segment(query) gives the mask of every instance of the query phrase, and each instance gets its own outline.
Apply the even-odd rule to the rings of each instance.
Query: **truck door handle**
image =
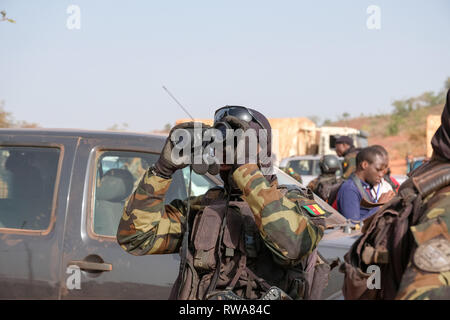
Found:
[[[81,270],[98,271],[112,271],[112,264],[105,263],[91,262],[87,261],[71,260],[73,261],[69,261],[68,265],[74,265],[78,266]]]

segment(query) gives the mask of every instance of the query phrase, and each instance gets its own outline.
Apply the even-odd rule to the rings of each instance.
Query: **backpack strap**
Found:
[[[444,187],[450,184],[450,163],[439,163],[434,166],[431,171],[426,172],[421,174],[417,176],[412,176],[412,182],[419,193],[423,198],[429,195],[433,192],[439,190]]]
[[[340,188],[345,181],[344,179],[341,179],[331,186],[331,188],[327,202],[331,205],[335,204],[334,203],[337,199],[337,195],[339,191]]]
[[[434,192],[439,190],[450,184],[450,162],[431,161],[426,164],[416,169],[408,179],[399,188],[398,194],[404,203],[412,203],[418,195],[423,199]]]
[[[350,177],[350,179],[352,179],[355,184],[360,192],[364,200],[368,201],[366,202],[372,203],[372,201],[369,197],[366,191],[363,187],[359,178],[358,178],[353,172]]]
[[[220,227],[219,239],[218,240],[218,245],[216,245],[216,252],[215,252],[217,261],[217,265],[213,275],[211,279],[210,285],[209,285],[205,296],[208,296],[216,287],[221,268],[221,245],[226,225],[227,218],[230,200],[230,195],[231,194],[227,193],[227,197],[224,216]]]
[[[187,202],[186,222],[185,224],[186,228],[183,236],[181,248],[181,254],[179,270],[179,274],[178,276],[181,280],[181,284],[178,288],[178,291],[176,296],[177,300],[180,296],[182,288],[182,284],[184,283],[185,279],[185,272],[187,264],[188,247],[189,235],[189,229],[190,207],[190,198],[192,186],[192,166],[190,166],[189,177],[188,195]]]

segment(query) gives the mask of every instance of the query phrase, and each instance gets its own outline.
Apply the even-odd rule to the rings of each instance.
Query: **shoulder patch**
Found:
[[[308,213],[313,216],[320,216],[325,214],[326,212],[317,204],[312,204],[308,205],[303,205],[302,207],[307,210]]]
[[[415,265],[420,269],[426,272],[431,272],[435,273],[444,272],[450,271],[450,240],[443,237],[438,237],[425,242],[416,249],[413,260]]]

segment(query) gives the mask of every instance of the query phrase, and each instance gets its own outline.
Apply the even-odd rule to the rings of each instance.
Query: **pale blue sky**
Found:
[[[215,109],[226,104],[241,104],[258,109],[269,117],[295,117],[316,115],[323,119],[332,119],[346,111],[353,116],[390,111],[392,100],[419,94],[428,90],[439,91],[450,74],[450,0],[355,1],[284,1],[244,0],[210,1],[205,0],[173,1],[39,0],[0,0],[0,10],[5,10],[17,23],[0,22],[0,100],[5,100],[5,108],[12,113],[15,119],[38,123],[46,127],[105,129],[116,123],[128,123],[130,130],[145,131],[163,128],[165,124],[186,116],[162,88],[164,84],[196,118],[210,118]],[[81,10],[81,30],[67,30],[67,6],[77,4]],[[365,11],[370,4],[381,7],[381,30],[370,30],[365,26],[369,16]]]

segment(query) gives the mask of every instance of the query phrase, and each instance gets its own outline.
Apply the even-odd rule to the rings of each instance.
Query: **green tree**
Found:
[[[15,121],[10,112],[5,111],[4,107],[5,103],[2,99],[0,102],[0,128],[36,128],[40,126],[36,123],[29,123],[25,121]]]
[[[427,91],[429,92],[425,92],[420,96],[416,99],[418,100],[420,105],[424,107],[429,107],[434,106],[440,103],[440,94],[438,93],[436,94],[432,91]]]
[[[11,115],[11,113],[4,110],[4,100],[0,101],[0,128],[11,128],[13,125],[13,121]]]
[[[394,108],[394,114],[401,116],[406,116],[410,110],[409,109],[410,107],[407,100],[395,100],[392,104],[392,105]]]
[[[401,116],[393,114],[391,117],[391,118],[387,127],[387,130],[386,135],[389,136],[394,136],[398,134],[399,133],[400,125],[402,124],[403,120]]]

